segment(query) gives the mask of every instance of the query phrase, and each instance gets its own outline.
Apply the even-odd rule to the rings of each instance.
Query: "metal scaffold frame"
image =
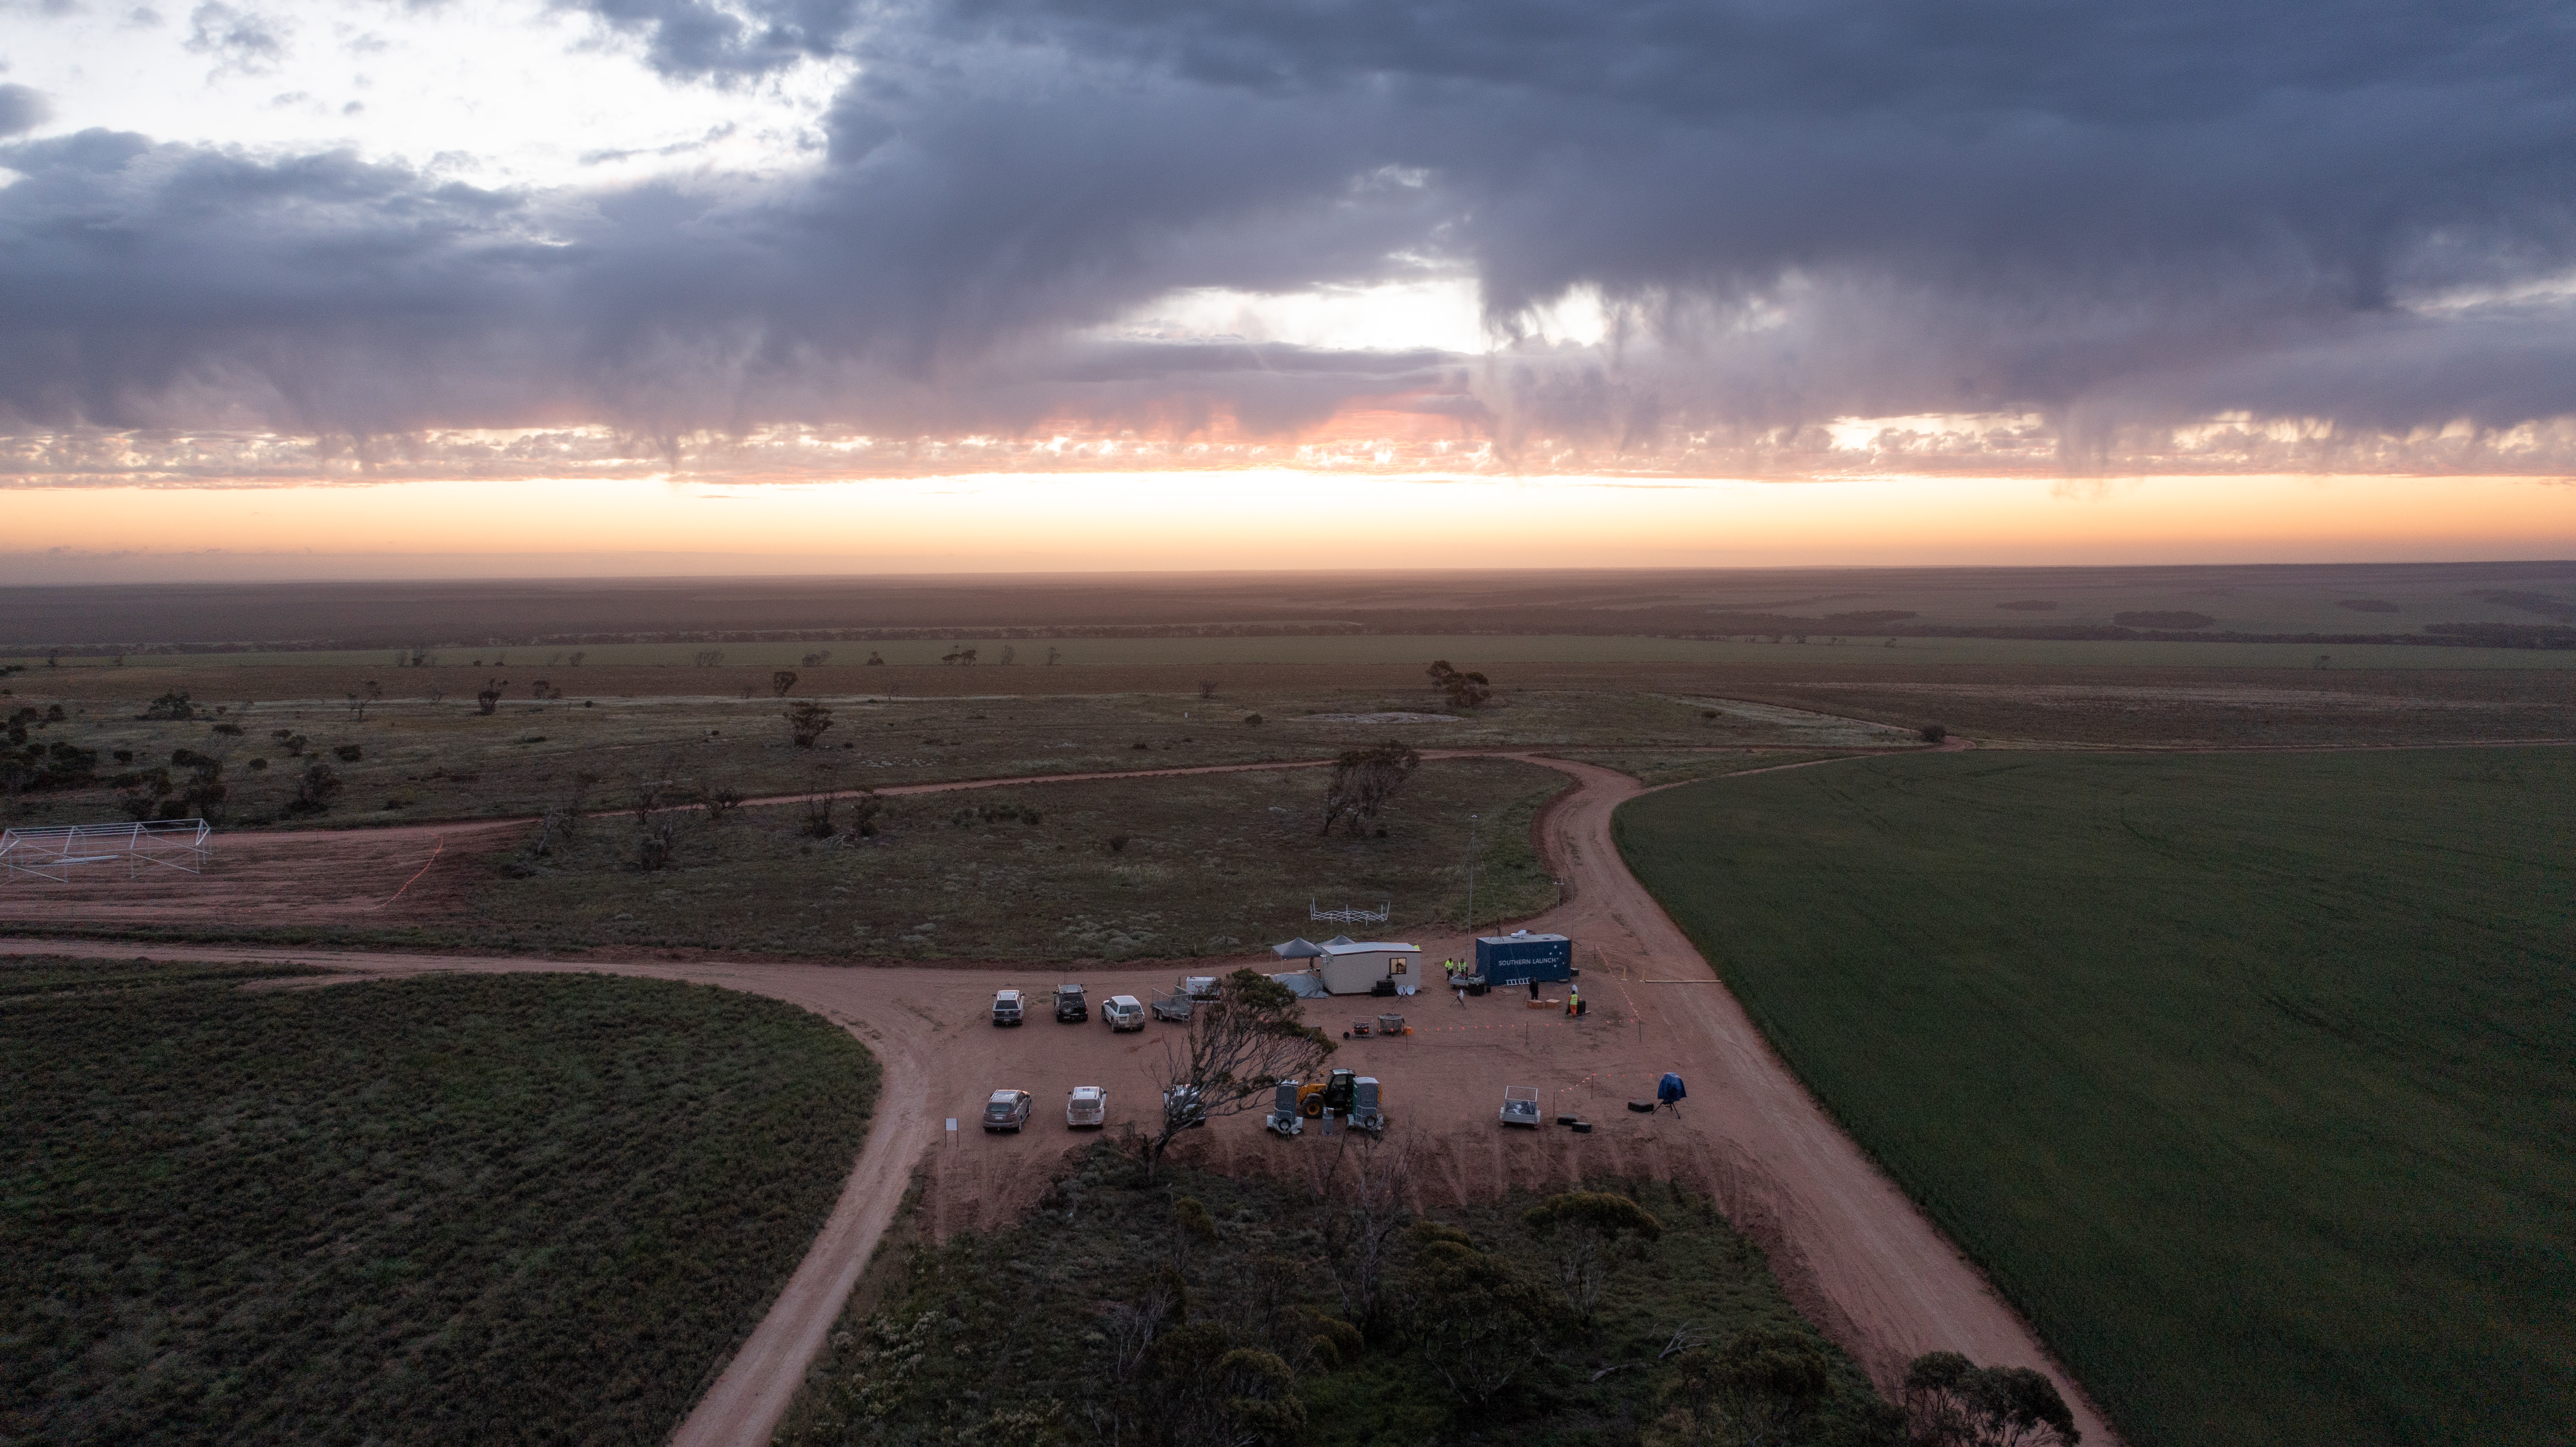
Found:
[[[211,854],[211,827],[205,819],[185,819],[0,829],[0,865],[9,877],[23,876],[68,883],[73,868],[125,862],[131,880],[148,864],[192,874],[202,873]]]
[[[1384,902],[1376,912],[1358,908],[1338,909],[1329,911],[1318,908],[1315,900],[1310,897],[1310,921],[1344,924],[1365,923],[1385,923],[1391,919],[1391,900]]]

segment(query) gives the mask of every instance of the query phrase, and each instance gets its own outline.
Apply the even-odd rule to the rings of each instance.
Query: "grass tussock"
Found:
[[[1698,1441],[1676,1433],[1685,1375],[1749,1335],[1817,1364],[1822,1392],[1799,1408],[1795,1441],[1822,1447],[1891,1441],[1891,1415],[1856,1369],[1789,1309],[1758,1253],[1702,1199],[1658,1185],[1598,1184],[1590,1201],[1654,1223],[1654,1240],[1616,1231],[1569,1288],[1572,1216],[1533,1225],[1537,1198],[1519,1197],[1425,1220],[1390,1217],[1373,1286],[1359,1288],[1352,1263],[1370,1254],[1353,1230],[1350,1195],[1319,1197],[1307,1182],[1229,1178],[1167,1166],[1154,1181],[1106,1144],[1093,1150],[1020,1228],[933,1245],[915,1238],[879,1255],[780,1439],[794,1447],[928,1443],[1061,1444],[1236,1442],[1348,1447],[1483,1441],[1501,1447]]]
[[[0,1440],[64,1443],[494,1443],[658,1441],[676,1424],[803,1254],[861,1145],[877,1086],[875,1061],[843,1032],[781,1003],[703,986],[583,976],[436,977],[308,990],[242,992],[225,971],[43,961],[0,973],[12,992],[0,1006],[0,1164],[7,1210],[0,1213]]]
[[[2367,1447],[2476,1441],[2501,1447],[2563,1443],[2576,1413],[2576,1136],[2576,1008],[2574,751],[2501,749],[2281,757],[1949,755],[1873,760],[1692,786],[1625,805],[1617,822],[1626,858],[1714,961],[1803,1080],[1987,1268],[2139,1447],[2223,1447],[2307,1440]]]

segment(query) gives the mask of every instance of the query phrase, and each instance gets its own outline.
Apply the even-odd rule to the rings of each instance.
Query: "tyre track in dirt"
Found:
[[[1793,1300],[1888,1390],[1913,1354],[1947,1348],[1986,1362],[2042,1367],[2057,1379],[2089,1441],[2117,1444],[2105,1420],[1982,1275],[1826,1115],[1619,857],[1610,830],[1616,806],[1647,791],[1635,778],[1601,767],[1517,751],[1424,750],[1424,758],[1509,757],[1559,770],[1574,780],[1533,826],[1553,873],[1569,882],[1564,902],[1523,926],[1577,939],[1594,1012],[1580,1022],[1497,995],[1463,1003],[1432,995],[1409,1000],[1416,1036],[1343,1048],[1384,1078],[1421,1155],[1417,1190],[1429,1206],[1611,1174],[1672,1179],[1708,1192],[1765,1251]],[[858,1035],[883,1062],[884,1092],[868,1138],[814,1244],[671,1440],[689,1447],[768,1442],[917,1171],[934,1233],[1004,1227],[1032,1206],[1067,1150],[1050,1129],[1012,1138],[971,1133],[983,1092],[1011,1083],[1038,1093],[1043,1122],[1055,1091],[1075,1081],[1110,1085],[1113,1129],[1153,1099],[1154,1037],[1039,1024],[1006,1033],[982,1025],[983,1008],[998,983],[1040,988],[1068,967],[1027,963],[934,967],[847,967],[712,960],[550,960],[522,957],[7,938],[0,952],[302,962],[364,979],[439,971],[588,971],[696,981],[766,994],[813,1010]],[[1268,1139],[1251,1115],[1200,1132],[1182,1155],[1220,1169],[1295,1173],[1297,1145]],[[1501,1134],[1492,1114],[1503,1083],[1535,1083],[1551,1091],[1551,1106],[1595,1119],[1596,1133]],[[902,786],[893,793],[1324,766],[1320,760]],[[1695,1092],[1683,1114],[1631,1115],[1622,1108],[1666,1068],[1683,1071]],[[1139,992],[1168,982],[1170,966],[1146,970],[1082,970],[1095,992]],[[417,840],[457,852],[456,826],[409,826]],[[1467,953],[1466,935],[1415,937],[1429,955]],[[1309,1010],[1329,1027],[1347,1001]],[[1198,968],[1272,963],[1266,954]]]

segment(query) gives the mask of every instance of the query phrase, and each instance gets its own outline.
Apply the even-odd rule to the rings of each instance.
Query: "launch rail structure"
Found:
[[[32,827],[0,829],[0,867],[10,879],[23,876],[67,884],[74,869],[85,866],[125,864],[129,879],[138,878],[146,865],[168,868],[191,874],[202,873],[211,855],[211,825],[203,818]]]

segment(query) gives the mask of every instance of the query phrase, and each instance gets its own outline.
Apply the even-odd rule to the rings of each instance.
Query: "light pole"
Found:
[[[1470,813],[1470,845],[1467,862],[1468,886],[1468,900],[1467,923],[1472,948],[1473,935],[1474,891],[1476,852],[1475,844],[1477,815]]]

